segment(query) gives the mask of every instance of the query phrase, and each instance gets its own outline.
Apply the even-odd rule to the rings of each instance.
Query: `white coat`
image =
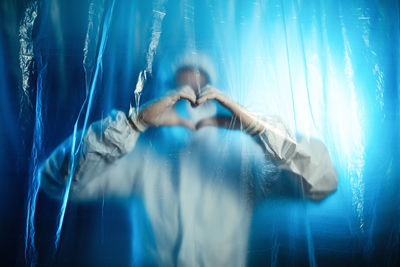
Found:
[[[262,187],[279,177],[282,169],[293,174],[293,180],[300,183],[307,197],[319,200],[337,188],[337,175],[333,167],[327,149],[319,140],[294,139],[279,120],[269,118],[265,120],[264,131],[253,137],[240,132],[209,127],[193,132],[177,127],[176,131],[182,131],[179,141],[174,134],[160,136],[162,139],[138,138],[142,134],[131,127],[126,114],[120,111],[113,111],[111,115],[91,125],[85,134],[80,148],[76,170],[72,177],[69,199],[75,200],[93,200],[105,198],[138,196],[142,197],[152,230],[152,239],[155,244],[150,252],[157,263],[161,266],[244,266],[246,262],[246,253],[250,221],[256,192],[269,190]],[[71,137],[59,146],[44,163],[41,169],[41,187],[52,196],[62,197],[69,174],[70,163]]]

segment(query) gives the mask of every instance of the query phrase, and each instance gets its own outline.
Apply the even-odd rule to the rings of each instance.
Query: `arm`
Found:
[[[299,182],[303,184],[306,194],[310,199],[319,200],[336,190],[338,179],[337,174],[333,166],[327,149],[321,141],[313,138],[309,139],[300,136],[296,139],[292,137],[284,125],[278,120],[270,118],[262,121],[261,123],[263,130],[254,136],[258,142],[263,148],[268,158],[272,159],[276,163],[280,169],[286,170],[292,173],[300,179]]]
[[[115,188],[115,186],[105,187],[105,184],[123,179],[114,179],[107,174],[107,170],[119,159],[131,151],[135,145],[140,132],[133,129],[128,117],[121,111],[113,111],[111,115],[102,120],[93,123],[84,135],[82,143],[75,158],[75,171],[72,176],[70,195],[72,199],[94,199],[98,198],[104,193],[105,196],[114,194],[107,189]],[[63,193],[68,179],[70,175],[71,161],[71,149],[74,136],[70,136],[67,140],[60,145],[56,149],[44,163],[41,167],[40,172],[41,187],[50,195],[57,198],[61,197]],[[79,143],[82,135],[81,130],[75,138],[77,147]]]
[[[133,150],[140,133],[152,126],[168,126],[179,125],[194,129],[194,124],[180,117],[175,111],[174,106],[179,99],[186,99],[195,104],[195,95],[192,89],[185,87],[176,91],[172,91],[166,96],[145,106],[138,112],[129,117],[121,111],[115,112],[103,120],[93,123],[84,134],[83,140],[75,158],[75,166],[70,189],[70,199],[98,199],[103,196],[129,196],[132,192],[135,179],[129,172],[125,164],[121,161],[124,156]],[[67,181],[70,176],[72,142],[75,137],[71,136],[54,151],[41,167],[40,172],[41,187],[52,196],[58,198],[62,197]],[[75,138],[77,147],[80,141],[82,133],[80,131]]]
[[[209,100],[215,100],[232,112],[232,117],[221,116],[204,119],[197,124],[197,128],[208,125],[219,126],[234,129],[240,129],[255,137],[266,153],[266,157],[272,160],[280,168],[289,171],[295,175],[303,185],[307,196],[312,199],[317,200],[321,199],[336,189],[338,180],[336,172],[333,167],[329,154],[325,146],[321,141],[314,139],[294,138],[280,121],[272,118],[261,119],[247,110],[213,87],[209,86],[202,91],[196,104],[201,104]]]

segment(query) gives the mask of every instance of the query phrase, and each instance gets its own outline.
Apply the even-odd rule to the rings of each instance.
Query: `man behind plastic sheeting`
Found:
[[[185,56],[178,62],[175,77],[176,90],[170,91],[163,97],[145,105],[131,114],[115,111],[109,116],[92,124],[84,134],[72,179],[69,198],[73,200],[96,200],[104,198],[120,198],[134,195],[142,197],[151,225],[154,243],[146,249],[154,262],[161,266],[244,266],[246,262],[246,252],[252,207],[259,193],[269,191],[265,187],[285,173],[290,173],[291,179],[298,187],[301,193],[314,200],[320,200],[337,188],[337,176],[325,146],[318,140],[296,139],[279,120],[272,118],[261,118],[253,114],[211,85],[216,78],[211,63],[203,56]],[[70,156],[72,136],[54,151],[41,167],[41,187],[53,197],[62,197],[71,168]],[[230,111],[230,116],[218,115],[217,110],[221,106]],[[146,134],[151,126],[153,131],[162,126],[171,126],[159,128],[163,134]],[[186,114],[182,115],[182,106]]]

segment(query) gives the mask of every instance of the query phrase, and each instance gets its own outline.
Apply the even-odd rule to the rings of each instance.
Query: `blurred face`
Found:
[[[206,73],[204,71],[189,67],[185,67],[180,69],[176,72],[175,79],[175,85],[178,87],[186,85],[190,85],[193,89],[196,95],[199,93],[199,90],[209,83],[209,80]],[[188,113],[187,115],[193,123],[196,123],[202,119],[215,115],[216,111],[216,106],[210,102],[206,102],[199,106],[186,105],[185,109]]]
[[[187,85],[191,86],[196,93],[208,83],[208,80],[205,74],[201,71],[193,68],[187,67],[188,68],[183,68],[179,70],[176,74],[175,81],[177,87],[181,87],[182,86]]]

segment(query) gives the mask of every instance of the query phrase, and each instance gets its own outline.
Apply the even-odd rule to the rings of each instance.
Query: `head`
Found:
[[[187,65],[189,66],[184,66],[179,68],[176,72],[175,77],[175,85],[176,87],[180,87],[186,85],[187,85],[191,86],[196,93],[202,88],[209,83],[210,83],[210,79],[208,75],[205,71],[200,68],[199,68]]]
[[[217,81],[217,73],[213,62],[207,54],[197,51],[185,51],[179,50],[175,51],[170,51],[160,58],[160,62],[158,63],[156,84],[154,86],[157,90],[153,98],[163,95],[167,90],[176,89],[181,86],[188,85],[192,87],[196,92],[208,84],[215,85]]]
[[[161,88],[158,92],[163,93],[167,90],[176,89],[183,86],[188,85],[193,89],[197,96],[199,90],[208,84],[215,84],[217,76],[213,62],[207,55],[199,52],[184,52],[180,51],[176,53],[171,52],[164,56],[160,61],[157,76],[157,83],[159,83],[157,88]],[[194,107],[187,101],[178,101],[175,106],[177,112],[183,117],[195,123],[205,117],[209,117],[214,115],[216,111],[216,107],[210,103],[204,103],[203,105]],[[192,135],[194,133],[182,127],[160,127],[161,131],[165,134],[166,138],[173,136],[177,137],[173,140],[179,140],[183,146],[185,145],[186,139],[181,137],[188,134]]]
[[[177,70],[174,77],[175,81],[175,87],[177,88],[188,85],[192,88],[197,96],[199,96],[199,92],[202,88],[211,83],[210,79],[207,72],[202,69],[201,67],[188,65],[184,65]],[[185,117],[189,118],[192,122],[196,123],[202,119],[213,116],[216,111],[216,106],[209,103],[211,102],[204,103],[199,106],[194,105],[190,106],[188,101],[182,101],[179,103],[177,103],[177,110]]]

